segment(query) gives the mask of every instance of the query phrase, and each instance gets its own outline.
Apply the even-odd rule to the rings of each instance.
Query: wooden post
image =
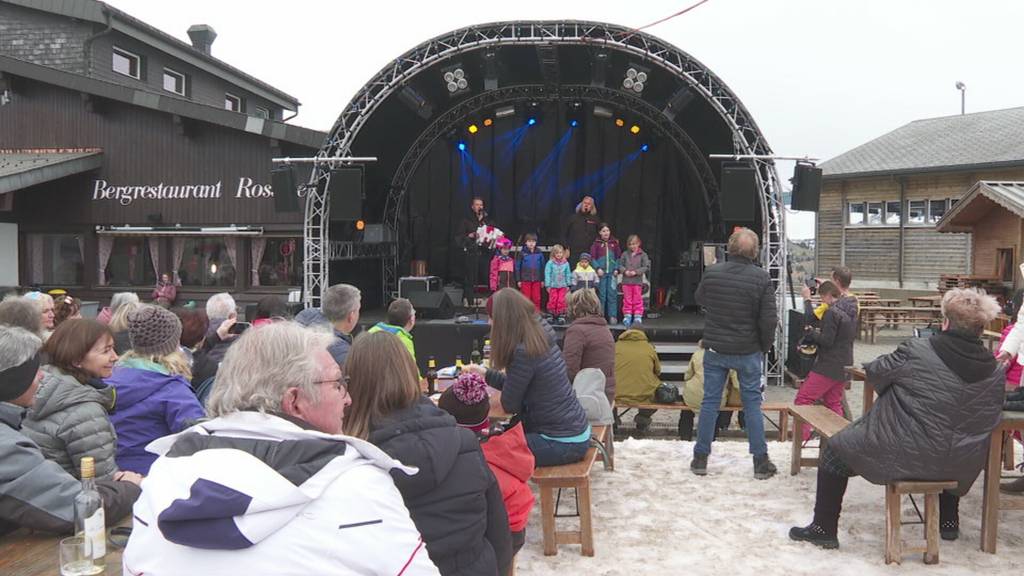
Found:
[[[981,536],[981,551],[994,554],[996,550],[999,515],[999,500],[1000,462],[1001,458],[1003,431],[1000,425],[992,433],[990,439],[987,462],[985,468],[983,490],[983,502]]]
[[[792,417],[793,426],[792,443],[791,466],[791,475],[796,475],[800,472],[802,452],[802,437],[803,423],[800,417],[794,414]]]
[[[588,476],[577,489],[578,494],[581,541],[582,548],[581,552],[583,556],[593,557],[595,553],[593,536],[591,511],[592,513],[590,483]]]
[[[1003,453],[1002,457],[1004,470],[1011,471],[1015,468],[1014,463],[1015,458],[1014,451],[1014,443],[1013,436],[1009,434],[1004,436],[1003,447]]]
[[[788,420],[789,414],[788,410],[781,410],[779,413],[779,442],[785,442],[788,429],[789,425]]]
[[[935,492],[925,493],[925,509],[924,513],[925,525],[926,549],[924,556],[924,564],[937,564],[939,561],[939,524],[938,501],[938,493]]]
[[[886,523],[885,563],[888,564],[894,563],[901,564],[902,550],[901,527],[901,515],[900,508],[901,498],[900,494],[896,491],[894,486],[890,484],[885,487]]]
[[[555,504],[553,492],[554,488],[550,486],[540,486],[542,514],[543,547],[545,556],[552,556],[557,554],[557,545],[555,535]]]

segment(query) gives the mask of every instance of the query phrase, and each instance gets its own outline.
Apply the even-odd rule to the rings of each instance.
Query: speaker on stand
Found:
[[[798,162],[794,170],[791,206],[791,210],[818,212],[819,204],[822,185],[822,170],[814,165],[806,162]]]
[[[721,170],[720,200],[721,216],[724,221],[732,223],[754,223],[757,212],[756,208],[758,196],[756,170],[749,162],[723,162]]]

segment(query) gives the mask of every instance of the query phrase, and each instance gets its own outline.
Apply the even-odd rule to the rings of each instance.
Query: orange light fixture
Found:
[[[483,120],[483,124],[485,127],[489,127],[493,124],[493,120],[491,118],[487,118]]]
[[[363,231],[365,228],[365,222],[361,219],[356,221],[355,226],[358,231]]]
[[[479,129],[477,125],[475,124],[471,124],[468,128],[468,132],[471,134],[475,134],[477,133]]]
[[[630,131],[633,135],[639,134],[640,130],[639,126],[635,124],[631,126]]]
[[[623,119],[621,118],[617,118],[615,121],[615,125],[618,127],[623,127],[624,125],[625,124]]]

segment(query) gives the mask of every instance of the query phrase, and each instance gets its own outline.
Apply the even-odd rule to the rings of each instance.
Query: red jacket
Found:
[[[1007,388],[1017,388],[1021,381],[1023,367],[1018,362],[1015,354],[1009,361],[1009,365],[1006,374]],[[999,344],[995,349],[997,355],[1009,333],[1013,328],[1015,324],[1011,323],[1004,327]]]
[[[515,259],[511,256],[505,256],[499,253],[492,258],[490,265],[489,287],[492,292],[507,287],[515,287]]]
[[[526,482],[531,478],[535,465],[534,457],[527,444],[522,424],[520,423],[500,435],[491,436],[481,447],[488,465],[498,481],[508,516],[511,532],[518,532],[525,529],[535,498]]]

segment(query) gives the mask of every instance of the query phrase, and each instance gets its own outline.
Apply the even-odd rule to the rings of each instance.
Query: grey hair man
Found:
[[[772,347],[777,324],[777,311],[774,288],[769,273],[756,265],[759,244],[757,235],[748,228],[739,228],[728,239],[728,261],[715,264],[706,270],[696,293],[696,302],[705,309],[704,348],[704,394],[698,425],[698,436],[691,465],[692,472],[699,476],[707,475],[707,463],[715,430],[715,425],[723,390],[729,370],[736,370],[739,378],[750,449],[754,462],[754,477],[767,480],[777,472],[767,453],[762,412],[761,380],[764,355]]]
[[[343,366],[352,343],[352,334],[359,322],[361,303],[361,293],[357,287],[347,284],[337,284],[327,288],[324,292],[321,299],[321,311],[323,315],[331,324],[337,340],[328,349],[330,353],[339,366]]]
[[[292,321],[274,322],[242,334],[227,354],[208,402],[211,419],[179,434],[157,440],[147,448],[161,456],[150,469],[145,494],[134,509],[136,522],[124,554],[126,572],[155,575],[185,573],[343,573],[438,575],[389,473],[396,468],[408,474],[412,472],[368,442],[340,434],[346,407],[351,403],[343,373],[326,348],[333,339],[327,332],[304,328]],[[280,553],[299,547],[310,553],[296,555]]]
[[[210,366],[216,366],[223,360],[228,349],[234,342],[234,335],[229,334],[228,330],[233,323],[237,316],[236,302],[229,293],[223,292],[212,295],[207,301],[205,306],[209,323],[203,349],[203,353]],[[197,380],[197,384],[202,382]]]
[[[20,527],[59,533],[70,533],[74,527],[74,498],[81,490],[81,483],[54,462],[46,460],[37,445],[20,431],[24,409],[31,406],[41,378],[39,353],[42,343],[39,337],[20,327],[0,326],[0,535]],[[128,472],[115,475],[116,480],[97,480],[96,486],[102,497],[107,521],[113,524],[128,514],[140,492],[141,476]]]
[[[16,297],[0,302],[0,324],[21,327],[41,338],[43,334],[43,325],[37,304],[24,298]]]

